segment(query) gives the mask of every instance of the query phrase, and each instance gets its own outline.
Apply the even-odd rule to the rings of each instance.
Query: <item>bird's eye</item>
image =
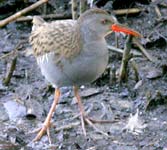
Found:
[[[101,23],[104,25],[108,23],[108,20],[107,19],[103,19],[102,21],[101,19]]]

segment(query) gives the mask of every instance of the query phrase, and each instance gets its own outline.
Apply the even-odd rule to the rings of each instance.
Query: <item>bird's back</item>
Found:
[[[33,48],[34,54],[37,57],[43,55],[47,53],[53,52],[61,57],[70,58],[76,55],[80,52],[80,36],[77,25],[77,21],[71,20],[65,20],[55,21],[48,23],[46,22],[42,19],[38,17],[35,17],[33,20],[33,26],[32,31],[30,37],[30,42]]]

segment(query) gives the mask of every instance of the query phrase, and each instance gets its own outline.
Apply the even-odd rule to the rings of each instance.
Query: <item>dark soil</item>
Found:
[[[62,96],[52,120],[53,122],[50,131],[53,145],[49,144],[46,134],[39,142],[31,142],[36,135],[33,130],[41,127],[52,103],[54,94],[54,90],[45,80],[41,74],[34,57],[28,54],[30,47],[28,40],[31,30],[31,23],[27,22],[17,23],[10,23],[5,27],[0,29],[0,112],[0,149],[5,150],[43,150],[47,149],[68,150],[160,150],[167,150],[167,56],[167,2],[164,0],[153,2],[147,1],[143,2],[137,1],[133,2],[129,1],[130,4],[125,8],[134,7],[145,9],[140,13],[128,16],[129,15],[118,16],[118,21],[140,32],[143,36],[140,41],[147,51],[153,58],[153,62],[149,61],[144,55],[140,57],[135,57],[134,60],[137,65],[139,73],[139,81],[135,81],[135,75],[130,62],[129,67],[128,82],[120,84],[118,81],[112,81],[111,76],[111,70],[116,67],[116,73],[120,69],[122,54],[110,51],[110,61],[107,69],[100,79],[89,85],[82,86],[80,90],[84,106],[90,117],[114,121],[115,123],[95,124],[99,129],[107,133],[108,137],[94,130],[91,126],[86,125],[87,133],[87,137],[84,137],[81,126],[79,117],[75,117],[79,111],[71,88],[62,88]],[[18,50],[16,68],[8,86],[3,86],[3,80],[9,67],[14,57],[13,53],[3,58],[2,57],[16,49]],[[100,0],[96,2],[97,6],[108,10],[112,8],[117,9],[122,8],[119,0],[111,1],[103,1],[103,4]],[[71,6],[67,3],[63,4],[59,2],[59,5],[54,5],[60,8],[60,13],[63,10],[69,12]],[[128,124],[129,118],[136,114],[139,109],[139,121]],[[114,33],[107,38],[107,42],[111,45],[115,46]],[[126,37],[120,36],[119,41],[119,47],[123,49]],[[154,8],[158,7],[162,16],[159,16]],[[132,51],[138,50],[137,46],[133,43]],[[72,127],[66,128],[65,124]],[[64,126],[64,130],[59,128]]]

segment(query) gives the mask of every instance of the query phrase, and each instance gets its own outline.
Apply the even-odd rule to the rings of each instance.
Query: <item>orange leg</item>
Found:
[[[74,94],[77,100],[80,111],[81,117],[80,115],[81,119],[81,123],[83,132],[86,137],[86,132],[84,120],[85,120],[84,116],[85,118],[85,113],[83,105],[81,101],[81,99],[78,92],[78,87],[74,86]]]
[[[77,100],[80,111],[81,123],[83,132],[86,137],[85,121],[87,123],[92,127],[98,132],[108,137],[109,135],[96,127],[93,123],[112,123],[116,121],[102,120],[96,120],[91,118],[87,116],[86,115],[85,111],[84,110],[83,103],[82,105],[81,99],[78,92],[78,87],[74,86],[74,94]]]
[[[50,144],[51,142],[49,134],[50,122],[53,114],[56,108],[56,106],[58,103],[60,97],[60,93],[61,94],[59,89],[56,89],[55,92],[54,100],[51,107],[49,112],[46,118],[44,124],[43,122],[43,127],[42,127],[33,141],[37,141],[40,140],[43,135],[47,132]]]

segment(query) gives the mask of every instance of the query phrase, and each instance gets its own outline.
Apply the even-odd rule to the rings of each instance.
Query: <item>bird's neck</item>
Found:
[[[104,37],[103,37],[99,35],[98,35],[96,31],[89,28],[89,26],[84,25],[86,26],[81,26],[80,28],[81,38],[85,44],[88,43],[90,43],[90,41],[103,41]]]

